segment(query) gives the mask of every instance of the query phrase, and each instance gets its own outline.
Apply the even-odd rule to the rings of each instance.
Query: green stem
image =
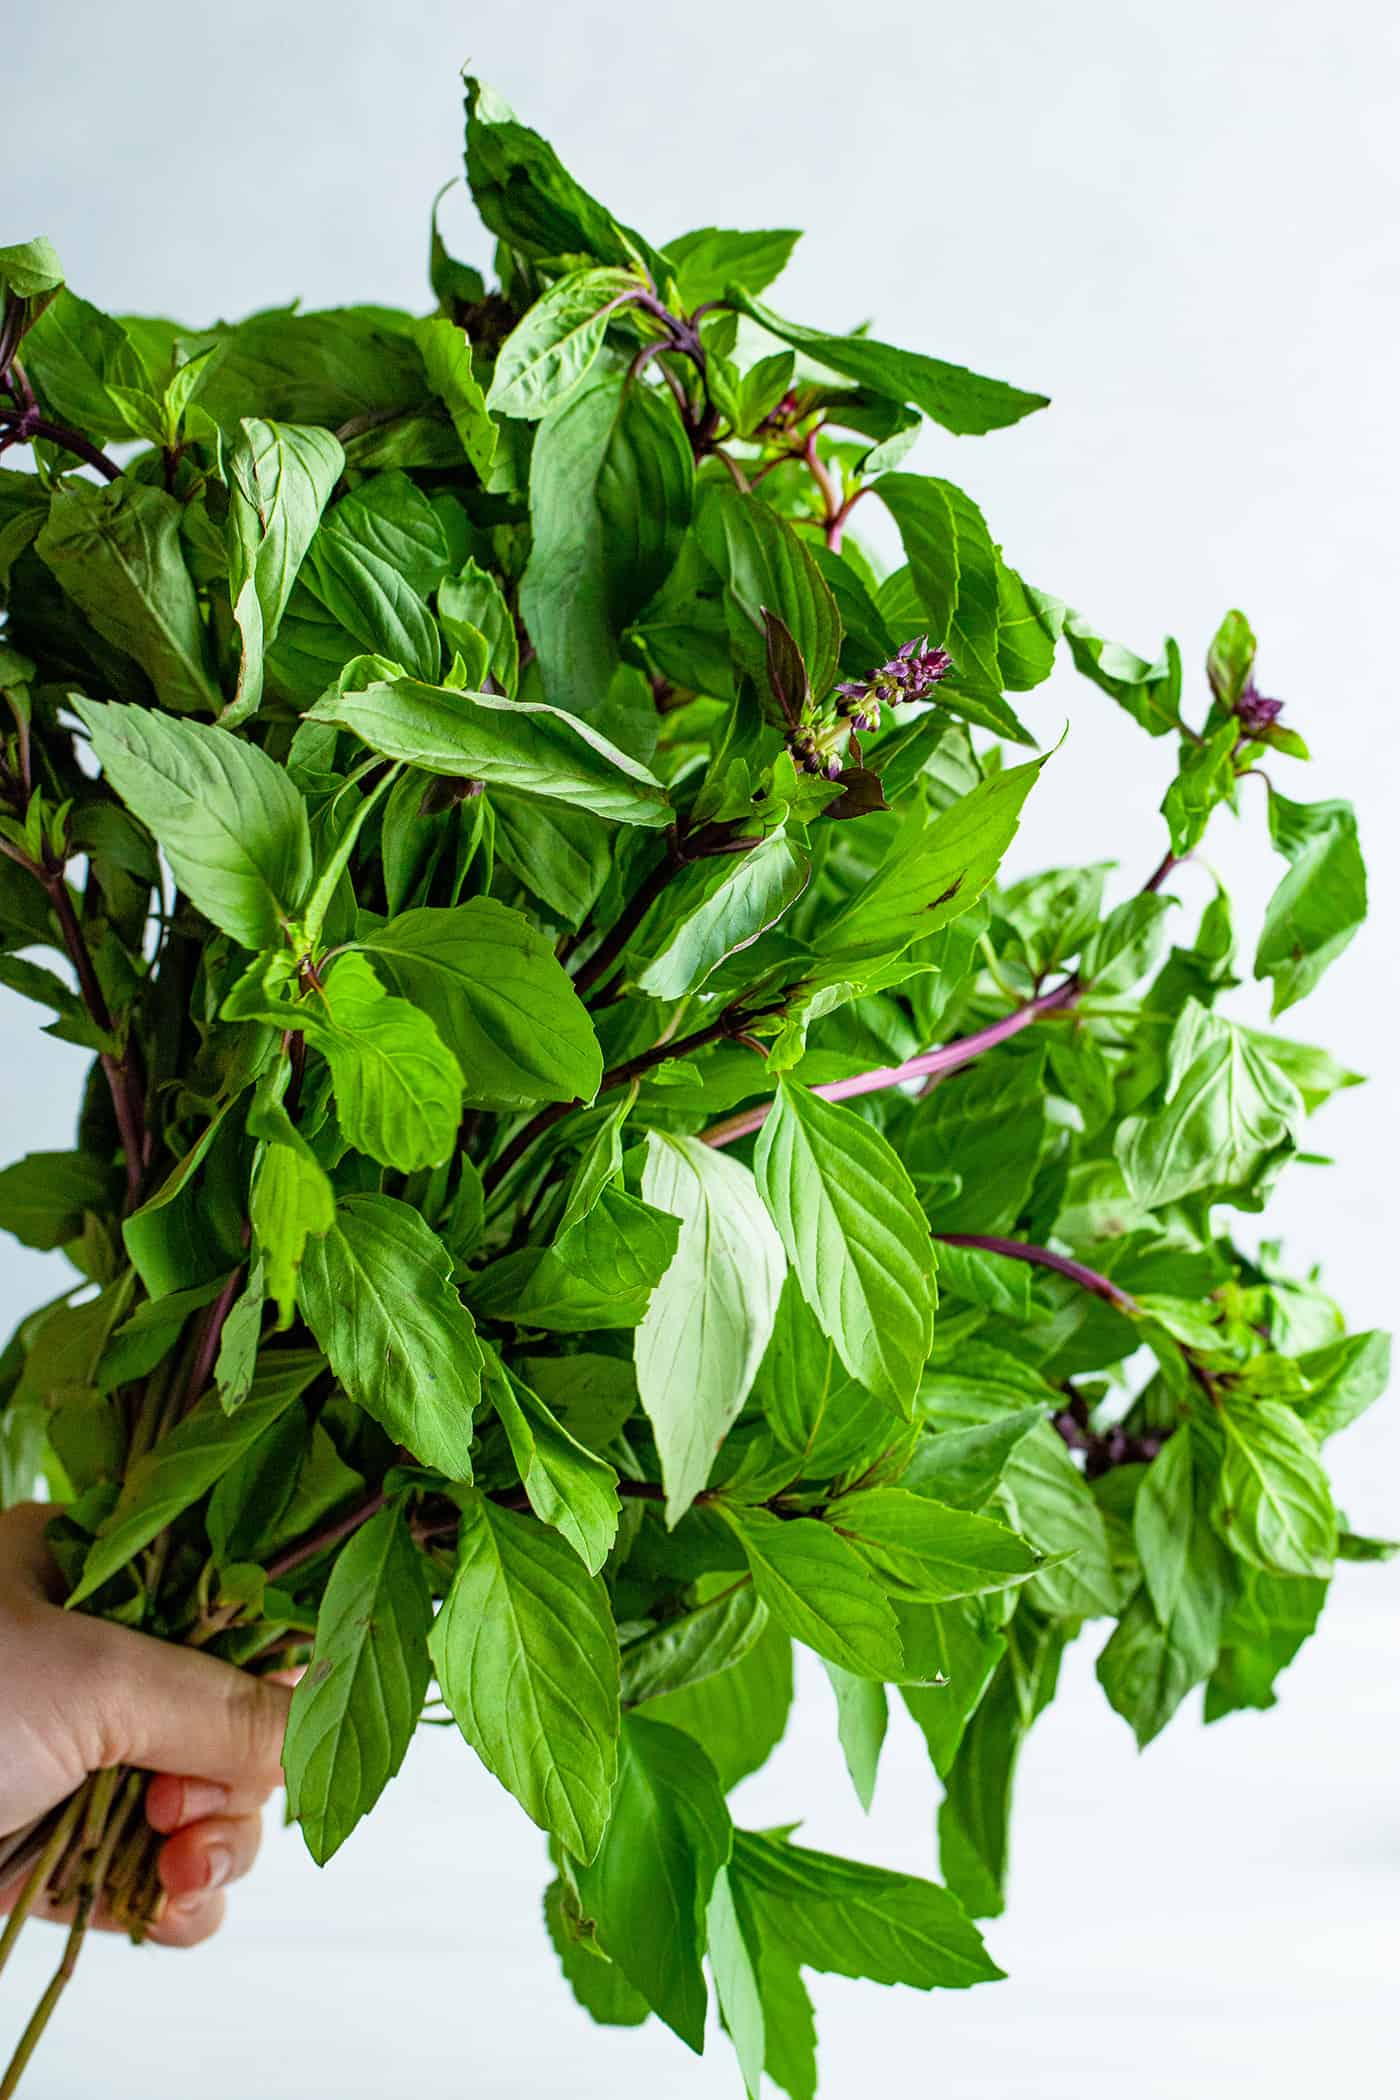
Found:
[[[94,1907],[114,1851],[139,1800],[142,1775],[133,1771],[128,1777],[119,1800],[79,1888],[76,1909],[61,1961],[19,2042],[0,2086],[0,2100],[12,2100],[24,2071],[30,2061],[74,1973]]]
[[[80,1789],[71,1796],[25,1882],[0,1935],[0,1972],[4,1968],[21,1930],[69,1843],[84,1805],[84,1790]]]

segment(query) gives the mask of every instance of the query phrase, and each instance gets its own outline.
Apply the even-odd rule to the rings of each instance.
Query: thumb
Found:
[[[265,1793],[281,1784],[281,1749],[291,1695],[285,1686],[258,1679],[216,1658],[108,1622],[70,1616],[64,1622],[83,1637],[91,1652],[85,1676],[94,1701],[93,1724],[102,1746],[102,1764],[121,1763],[215,1781]]]

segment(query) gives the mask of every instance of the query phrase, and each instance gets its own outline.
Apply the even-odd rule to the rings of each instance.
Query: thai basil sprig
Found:
[[[0,469],[0,982],[93,1059],[72,1147],[0,1171],[0,1223],[74,1272],[0,1355],[0,1477],[9,1496],[45,1482],[69,1602],[256,1670],[303,1664],[284,1755],[290,1807],[318,1861],[350,1839],[436,1702],[550,1843],[546,1925],[569,1989],[604,2024],[658,2018],[699,2049],[712,1989],[748,2089],[816,2089],[807,1974],[959,1988],[1000,1974],[975,1924],[1004,1901],[1009,1773],[1071,1640],[1094,1638],[1104,1694],[1145,1744],[1195,1690],[1208,1718],[1262,1705],[1319,1614],[1335,1564],[1390,1552],[1338,1516],[1323,1450],[1383,1389],[1387,1355],[1255,1223],[1328,1099],[1357,1076],[1310,1043],[1239,1019],[1229,995],[1250,968],[1285,1014],[1345,949],[1366,911],[1352,809],[1240,781],[1307,748],[1256,686],[1249,622],[1229,613],[1192,680],[1174,643],[1139,658],[1017,571],[966,489],[906,465],[923,420],[964,435],[1008,429],[1045,399],[933,355],[791,321],[765,303],[797,235],[705,227],[655,245],[582,189],[544,140],[470,82],[466,179],[494,246],[493,280],[431,239],[432,311],[271,309],[199,332],[105,315],[70,291],[47,243],[0,250],[0,450],[29,446],[34,473]],[[768,1757],[788,1723],[795,1643],[821,1658],[850,1778],[869,1803],[893,1693],[923,1732],[938,1785],[939,1881],[918,1839],[894,1872],[736,1824],[729,1790]],[[1100,861],[1013,876],[1006,856],[1046,765],[1036,692],[1064,657],[1145,730],[1165,831],[1122,878]],[[0,1850],[18,1924],[53,1891],[88,1889],[140,1937],[159,1895],[134,1775],[109,1774]],[[1258,928],[1240,929],[1199,855],[1208,826],[1265,815],[1284,872]],[[77,1959],[82,1920],[3,2089],[11,2091]],[[880,504],[904,550],[887,569],[857,534]]]

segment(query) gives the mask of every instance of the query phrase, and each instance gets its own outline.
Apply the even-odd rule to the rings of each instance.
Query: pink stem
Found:
[[[1053,990],[1031,1000],[1008,1015],[978,1031],[910,1059],[897,1066],[879,1068],[813,1087],[811,1092],[830,1100],[844,1100],[916,1079],[943,1076],[992,1049],[1049,1013],[1064,1010],[1073,1004],[1081,989],[1078,977],[1070,977]],[[700,1134],[704,1142],[718,1148],[758,1130],[771,1111],[772,1103],[764,1102],[725,1119]]]
[[[1137,1316],[1141,1309],[1131,1295],[1106,1276],[1069,1257],[1034,1243],[988,1235],[947,1232],[932,1235],[937,1242],[996,1254],[1058,1273],[1130,1317]]]

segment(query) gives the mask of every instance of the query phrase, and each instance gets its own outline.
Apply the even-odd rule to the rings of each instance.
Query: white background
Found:
[[[77,288],[103,305],[203,320],[285,300],[422,302],[427,199],[460,166],[456,67],[469,56],[601,196],[659,241],[698,223],[808,226],[780,306],[833,327],[877,316],[880,333],[1052,394],[1052,410],[988,440],[927,439],[920,463],[966,483],[1019,566],[1146,654],[1172,629],[1195,678],[1219,612],[1241,604],[1262,636],[1260,678],[1314,747],[1311,774],[1279,764],[1293,793],[1358,800],[1380,916],[1292,1024],[1375,1077],[1330,1107],[1316,1134],[1338,1168],[1295,1171],[1271,1214],[1301,1262],[1320,1257],[1356,1325],[1385,1323],[1396,1293],[1389,1192],[1397,1171],[1393,950],[1397,863],[1393,519],[1397,120],[1394,16],[1373,6],[1270,0],[1010,0],[977,9],[940,0],[716,0],[683,8],[594,0],[472,7],[252,0],[218,12],[157,0],[49,0],[6,28],[4,241],[47,231]],[[989,1931],[1010,1982],[942,1999],[817,1980],[824,2095],[1073,2100],[1378,2089],[1394,2054],[1397,1866],[1395,1570],[1349,1568],[1277,1711],[1203,1729],[1185,1713],[1142,1760],[1093,1685],[1090,1636],[1023,1760],[1011,1913]],[[425,1732],[387,1802],[322,1878],[280,1832],[215,1945],[186,1957],[95,1947],[26,2088],[32,2100],[399,2094],[630,2096],[735,2092],[723,2044],[698,2063],[662,2030],[593,2031],[562,1989],[537,1923],[543,1844],[453,1735]],[[1018,865],[1116,855],[1132,887],[1160,853],[1159,801],[1169,762],[1095,693],[1063,678],[1028,702],[1048,742],[1072,725],[1029,810]],[[810,1840],[930,1872],[935,1788],[914,1731],[897,1722],[868,1824],[843,1788],[825,1683],[809,1683],[773,1766],[736,1797],[748,1822],[805,1815]],[[5,1000],[0,1157],[69,1141],[79,1060]],[[1360,1527],[1396,1531],[1400,1408],[1391,1403],[1333,1447],[1342,1504]],[[1218,821],[1210,849],[1255,913],[1276,873],[1257,806]],[[56,1260],[6,1249],[0,1287],[5,1324],[61,1286]],[[58,1950],[34,1932],[5,1983],[8,2032]],[[463,254],[487,257],[457,200],[445,217]],[[1195,910],[1209,886],[1190,869],[1177,879]]]

